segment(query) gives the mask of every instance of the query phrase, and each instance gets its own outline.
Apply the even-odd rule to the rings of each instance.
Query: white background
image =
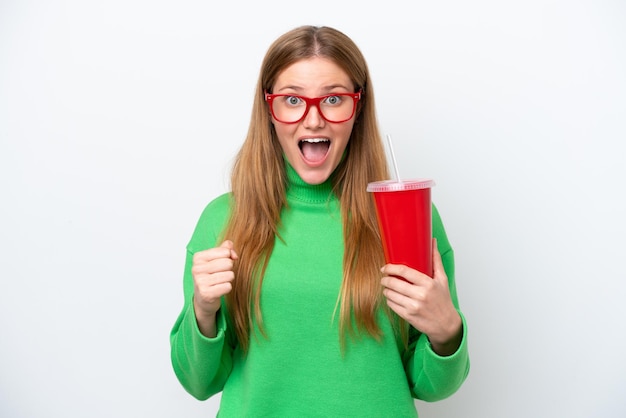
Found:
[[[382,132],[393,136],[402,177],[433,177],[438,184],[433,192],[457,255],[457,279],[461,305],[468,319],[472,370],[464,386],[447,401],[418,405],[422,417],[622,417],[626,415],[625,256],[626,4],[617,0],[530,1],[456,0],[405,2],[393,1],[235,2],[212,7],[208,1],[162,1],[0,0],[0,416],[10,418],[59,417],[213,417],[220,397],[201,403],[185,393],[171,371],[168,334],[182,305],[182,276],[185,247],[204,204],[227,189],[230,163],[246,132],[259,65],[268,45],[280,34],[300,24],[332,25],[352,36],[367,57],[373,77]]]

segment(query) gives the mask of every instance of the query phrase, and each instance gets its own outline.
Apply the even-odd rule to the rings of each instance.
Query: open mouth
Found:
[[[298,145],[303,156],[305,160],[312,163],[319,162],[323,161],[327,155],[330,147],[331,141],[326,138],[307,138],[299,141]]]

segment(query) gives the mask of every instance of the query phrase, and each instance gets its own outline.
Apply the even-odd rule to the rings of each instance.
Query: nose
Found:
[[[308,110],[303,121],[303,127],[310,129],[315,129],[323,127],[325,123],[325,121],[320,112],[319,108],[315,105],[311,105]]]

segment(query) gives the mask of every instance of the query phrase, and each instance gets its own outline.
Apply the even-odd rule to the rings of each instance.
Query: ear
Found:
[[[357,105],[354,118],[355,122],[357,121],[361,114],[364,106],[365,100],[367,100],[363,87],[361,87],[356,90],[361,92],[361,98],[357,103]]]

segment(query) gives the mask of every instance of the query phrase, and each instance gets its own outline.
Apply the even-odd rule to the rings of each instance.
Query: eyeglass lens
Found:
[[[298,96],[275,96],[272,102],[274,117],[280,121],[288,123],[299,121],[305,114],[310,107],[316,104],[324,119],[333,122],[342,122],[351,118],[355,108],[356,102],[351,95],[346,95],[336,94],[338,95],[327,96],[322,98],[310,99]]]

